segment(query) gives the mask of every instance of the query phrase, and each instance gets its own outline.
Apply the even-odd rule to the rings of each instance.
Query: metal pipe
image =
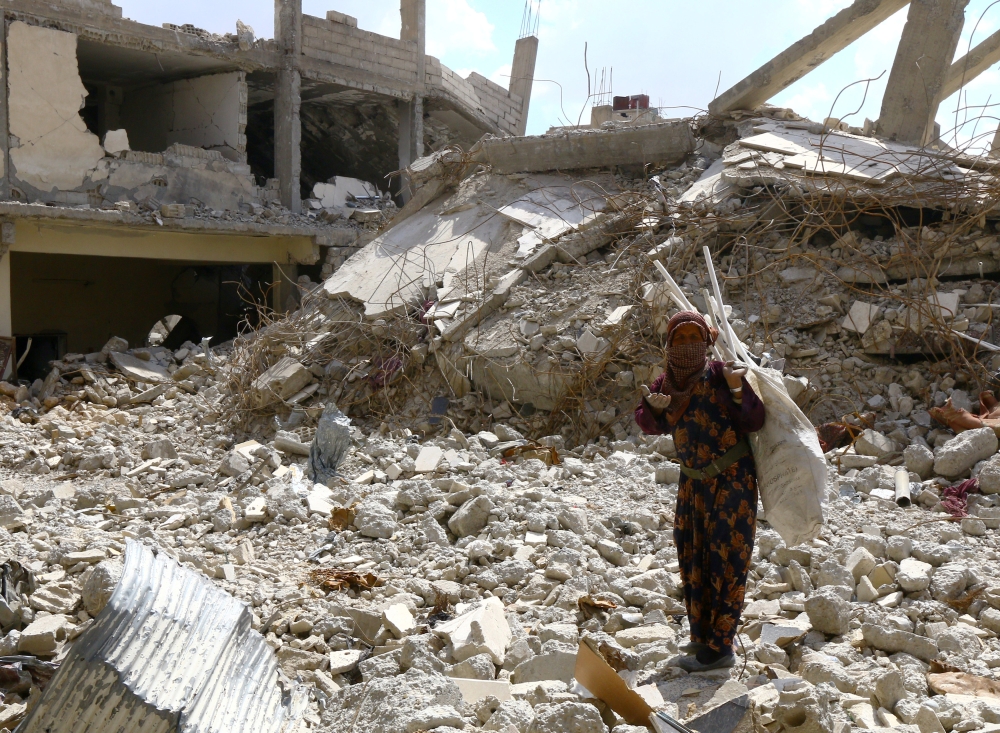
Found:
[[[899,507],[906,508],[911,506],[911,499],[910,478],[907,470],[902,468],[896,470],[894,477],[895,483],[895,502]]]

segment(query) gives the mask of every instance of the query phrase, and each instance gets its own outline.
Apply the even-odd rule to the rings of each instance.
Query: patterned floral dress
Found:
[[[749,453],[713,479],[695,480],[682,474],[674,522],[674,532],[692,641],[705,644],[717,651],[730,649],[734,641],[743,607],[747,578],[752,556],[758,499],[755,462]],[[701,470],[723,456],[749,433],[758,431],[764,424],[764,406],[744,378],[741,406],[733,400],[723,374],[723,362],[711,362],[694,391],[687,409],[673,423],[664,415],[656,417],[643,400],[635,411],[635,420],[646,434],[672,434],[679,459],[687,467]],[[649,387],[652,392],[659,392],[664,379],[662,375]]]

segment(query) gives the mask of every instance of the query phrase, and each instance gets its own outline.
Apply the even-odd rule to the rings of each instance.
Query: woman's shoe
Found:
[[[723,652],[716,652],[709,650],[712,654],[705,654],[704,649],[699,660],[699,655],[687,656],[682,657],[678,662],[678,666],[690,673],[708,671],[716,669],[731,667],[735,666],[735,654],[730,650]]]
[[[694,656],[703,650],[708,648],[706,644],[694,641],[689,641],[679,647],[679,651],[684,654]]]

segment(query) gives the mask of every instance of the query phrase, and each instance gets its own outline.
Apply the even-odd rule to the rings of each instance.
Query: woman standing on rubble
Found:
[[[758,500],[755,463],[746,436],[764,426],[764,406],[745,379],[747,366],[708,360],[707,351],[719,335],[698,312],[682,311],[671,317],[666,332],[667,359],[665,372],[649,387],[642,386],[643,398],[635,413],[636,422],[647,435],[672,434],[683,474],[678,493],[674,524],[674,533],[692,641],[682,649],[687,653],[678,664],[687,671],[702,671],[731,666],[735,663],[733,645],[743,607],[747,578],[752,556]]]

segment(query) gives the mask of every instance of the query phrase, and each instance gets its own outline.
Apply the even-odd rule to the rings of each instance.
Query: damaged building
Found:
[[[912,1],[878,120],[808,119],[768,100],[907,5],[906,0],[857,0],[722,94],[698,117],[663,120],[642,94],[595,104],[590,124],[524,136],[537,39],[518,40],[510,89],[454,74],[423,53],[424,3],[403,0],[401,40],[375,36],[337,12],[319,20],[279,0],[276,41],[259,41],[241,22],[232,36],[133,24],[101,0],[5,2],[6,125],[0,326],[18,338],[19,375],[0,381],[0,731],[252,731],[342,733],[853,733],[989,733],[1000,730],[1000,334],[1000,145],[950,147],[934,124],[941,100],[1000,61],[1000,32],[955,60],[967,0]],[[673,531],[690,459],[671,434],[644,434],[633,415],[642,388],[663,371],[668,319],[693,307],[722,328],[716,357],[740,356],[764,405],[764,423],[752,439],[759,499],[740,615],[729,666],[692,671],[684,557]]]
[[[464,79],[425,52],[425,12],[423,0],[402,1],[402,38],[389,38],[357,28],[356,19],[331,10],[324,19],[302,14],[300,2],[276,2],[276,40],[256,39],[252,29],[238,22],[233,33],[221,37],[191,26],[154,27],[127,20],[109,0],[5,3],[2,54],[7,92],[0,101],[2,164],[0,187],[3,256],[0,260],[0,336],[16,338],[16,355],[22,379],[42,376],[47,362],[69,353],[93,353],[113,334],[144,346],[154,330],[174,345],[207,337],[223,341],[236,335],[240,323],[262,306],[281,311],[299,300],[299,278],[320,281],[369,239],[385,214],[410,196],[405,179],[386,179],[425,153],[456,144],[469,146],[485,134],[524,134],[537,47],[534,35],[518,40],[509,90],[475,73]]]

